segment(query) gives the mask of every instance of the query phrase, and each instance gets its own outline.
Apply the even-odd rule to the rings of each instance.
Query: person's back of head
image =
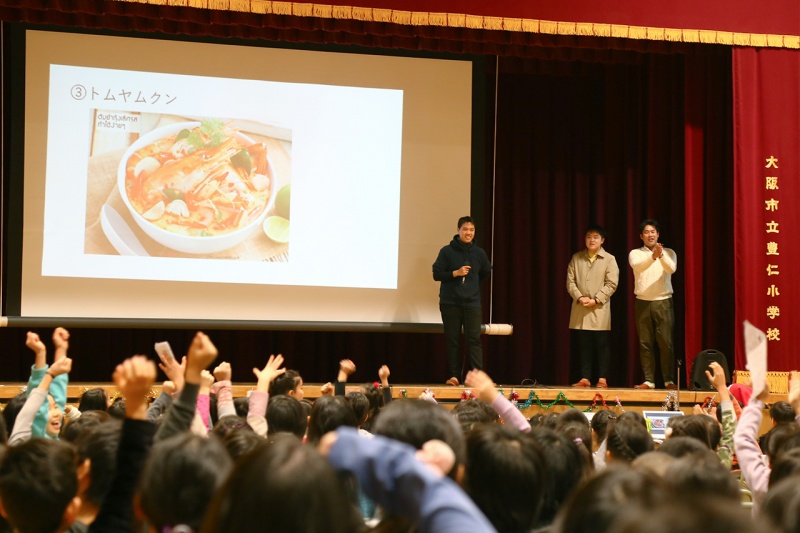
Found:
[[[617,421],[628,421],[637,423],[646,429],[647,429],[647,423],[644,417],[641,413],[633,411],[626,411],[617,416]]]
[[[700,502],[696,500],[691,502],[681,498],[667,498],[656,505],[648,505],[634,504],[626,506],[626,512],[620,514],[612,524],[606,529],[606,533],[639,533],[643,531],[650,533],[753,533],[754,525],[749,512],[738,502],[732,502],[727,498],[720,497],[714,494],[706,494]]]
[[[86,391],[82,394],[79,401],[78,408],[82,413],[86,413],[88,411],[105,411],[108,407],[108,396],[105,390],[101,388],[94,388]]]
[[[740,502],[739,484],[731,474],[730,469],[725,467],[713,451],[707,449],[703,451],[685,455],[674,462],[671,466],[666,480],[673,488],[675,494],[686,499],[691,502],[701,501],[706,494],[714,494],[719,497],[728,499],[734,503]]]
[[[707,415],[687,415],[683,416],[671,417],[668,422],[666,432],[667,438],[680,437],[688,437],[693,438],[701,442],[708,449],[712,449],[711,442],[708,431],[708,425],[705,420],[709,418]]]
[[[695,438],[684,436],[671,437],[661,444],[656,451],[660,453],[668,455],[674,458],[680,458],[691,454],[704,452],[708,450],[707,446]]]
[[[467,459],[465,473],[466,491],[498,531],[528,531],[537,525],[546,476],[545,457],[540,444],[530,435],[511,428],[495,424],[484,424],[476,426],[466,437]]]
[[[125,399],[122,395],[113,400],[107,409],[107,412],[114,418],[122,420],[125,418],[125,412],[126,404]]]
[[[617,416],[613,411],[607,410],[601,410],[595,413],[590,422],[590,426],[596,439],[598,445],[604,441],[607,437],[609,426],[617,420]]]
[[[614,425],[609,432],[607,443],[607,450],[612,460],[631,462],[638,456],[654,449],[654,443],[652,438],[646,428],[634,420],[620,419]]]
[[[114,420],[108,412],[95,410],[83,413],[80,417],[74,420],[69,420],[62,428],[60,435],[60,439],[70,442],[74,442],[84,433],[101,424]]]
[[[769,483],[770,491],[772,486],[778,483],[783,479],[800,473],[800,448],[792,448],[779,455],[775,462],[770,465],[771,469],[769,477]]]
[[[658,450],[644,453],[632,461],[631,465],[632,469],[648,472],[659,478],[667,477],[670,466],[678,459],[666,453],[662,453]],[[682,436],[680,439],[688,440],[692,440]],[[702,444],[700,447],[700,451],[702,451]]]
[[[288,395],[297,388],[302,379],[297,371],[289,369],[281,375],[276,377],[270,384],[269,389],[269,393],[271,397],[282,395]]]
[[[762,531],[772,533],[795,533],[800,530],[800,491],[798,487],[800,483],[800,474],[796,473],[781,479],[774,486],[771,479],[768,492],[761,506],[758,517],[763,526]]]
[[[14,425],[18,414],[27,399],[27,392],[23,392],[15,396],[6,403],[2,413],[5,425],[6,431],[9,432],[13,431]]]
[[[657,506],[671,496],[669,489],[665,482],[651,472],[632,469],[626,465],[616,465],[608,468],[591,478],[587,482],[576,489],[558,513],[554,530],[560,533],[584,533],[592,531],[605,532],[618,516],[627,512],[630,505]]]
[[[558,419],[560,414],[556,412],[547,412],[543,417],[541,426],[548,429],[555,429],[557,424]]]
[[[577,444],[564,435],[553,430],[545,428],[536,428],[529,433],[539,444],[544,454],[546,467],[545,488],[539,522],[539,526],[545,526],[552,522],[558,510],[573,490],[582,483],[589,471],[584,457]]]
[[[559,426],[558,432],[563,434],[570,440],[577,444],[582,456],[583,456],[589,470],[594,470],[594,461],[592,457],[593,450],[592,447],[592,439],[591,430],[588,425],[581,422],[571,422],[567,424]]]
[[[221,442],[234,462],[240,457],[250,452],[256,448],[266,443],[263,437],[252,431],[229,431],[221,437],[212,434],[212,438],[218,438]]]
[[[434,403],[418,399],[400,399],[391,402],[383,409],[380,416],[373,427],[373,432],[377,435],[382,435],[410,445],[419,450],[427,442],[431,440],[441,440],[451,448],[455,454],[456,462],[450,473],[450,477],[455,478],[459,467],[465,463],[465,440],[463,432],[456,421],[446,409]]]
[[[370,431],[375,422],[376,419],[382,409],[385,405],[385,400],[383,390],[376,382],[372,384],[366,384],[363,386],[361,391],[365,396],[369,402],[370,406],[370,412],[366,421],[362,426],[362,428]]]
[[[233,402],[237,417],[246,418],[249,412],[249,398],[243,397],[236,397]]]
[[[224,438],[228,433],[241,431],[254,433],[252,427],[248,424],[246,419],[240,416],[232,415],[228,415],[219,419],[216,425],[212,429],[211,433],[219,438]]]
[[[325,434],[342,426],[357,427],[356,418],[348,401],[343,396],[322,396],[315,401],[313,406],[308,424],[308,441],[313,444],[317,444]]]
[[[89,483],[82,495],[82,499],[98,509],[107,494],[116,471],[116,463],[121,431],[121,423],[115,420],[111,420],[90,427],[85,431],[78,435],[75,441],[79,465],[88,464],[89,470],[88,475]]]
[[[80,501],[77,495],[78,485],[75,451],[71,444],[57,440],[40,438],[29,440],[17,446],[7,448],[0,464],[0,500],[3,514],[15,530],[21,533],[54,533],[68,527],[74,520]]]
[[[535,428],[543,426],[544,416],[542,413],[537,413],[530,417],[528,421],[531,427],[531,428]]]
[[[450,411],[451,415],[455,417],[465,434],[478,425],[483,424],[492,424],[499,421],[499,417],[490,404],[479,399],[469,399],[459,403]]]
[[[560,413],[560,414],[556,422],[556,430],[560,430],[560,428],[572,423],[578,423],[590,427],[590,422],[583,412],[576,408],[570,408]]]
[[[371,414],[371,408],[370,401],[364,393],[356,391],[353,391],[346,394],[345,397],[352,409],[356,418],[357,427],[362,427],[368,420]]]
[[[141,510],[147,518],[149,524],[159,531],[181,525],[185,525],[196,531],[201,525],[210,501],[218,488],[222,485],[232,466],[232,460],[218,439],[201,437],[193,434],[183,433],[156,443],[153,447],[141,475],[138,491],[138,500]]]
[[[793,423],[795,420],[795,413],[791,405],[785,401],[778,401],[771,405],[769,410],[770,416],[773,420],[775,424],[786,423]]]
[[[269,445],[259,447],[239,460],[225,483],[215,496],[200,533],[234,532],[239,533],[260,533],[266,530],[307,532],[348,533],[363,530],[363,523],[357,511],[347,499],[346,491],[333,470],[312,446],[303,445],[298,438],[286,435]]]
[[[307,421],[305,411],[298,401],[291,396],[279,395],[269,399],[268,407],[266,415],[269,436],[281,432],[289,432],[302,439],[306,431]]]
[[[770,464],[776,462],[781,454],[791,448],[800,446],[800,426],[795,423],[783,423],[777,425],[770,430],[767,442],[766,450],[761,450],[768,456]]]

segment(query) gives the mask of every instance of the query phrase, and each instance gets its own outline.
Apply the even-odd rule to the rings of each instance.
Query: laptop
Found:
[[[682,416],[685,414],[681,411],[651,411],[645,410],[642,413],[648,425],[653,440],[657,442],[662,442],[666,439],[665,432],[669,419],[675,416]]]

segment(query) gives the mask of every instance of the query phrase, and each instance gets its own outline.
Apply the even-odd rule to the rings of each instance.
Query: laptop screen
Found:
[[[665,438],[665,431],[667,427],[668,420],[672,417],[677,416],[683,416],[684,413],[680,411],[643,411],[642,413],[648,425],[648,427],[652,436],[655,441],[662,442]]]

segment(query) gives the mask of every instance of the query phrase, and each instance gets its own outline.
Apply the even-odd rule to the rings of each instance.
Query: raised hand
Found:
[[[207,370],[202,370],[200,377],[200,394],[209,394],[211,388],[215,380],[213,375]]]
[[[390,368],[387,365],[382,365],[378,371],[378,375],[382,385],[386,389],[389,385]]]
[[[178,390],[173,382],[169,380],[165,380],[162,385],[162,392],[163,392],[173,398],[178,391]]]
[[[320,395],[325,396],[333,396],[334,394],[334,390],[335,390],[333,385],[330,381],[320,386]]]
[[[175,388],[175,392],[182,391],[184,384],[184,379],[186,364],[186,357],[184,356],[179,364],[175,358],[167,359],[163,362],[159,363],[159,367],[164,373]]]
[[[126,400],[126,417],[145,421],[147,405],[146,395],[155,382],[157,372],[155,364],[143,355],[136,355],[124,361],[117,366],[112,376],[113,381]]]
[[[346,382],[350,376],[356,371],[356,366],[351,360],[347,359],[342,359],[339,364],[339,370],[337,378],[337,381],[342,382]]]
[[[257,386],[257,390],[264,392],[268,392],[270,383],[277,377],[285,373],[286,369],[281,367],[285,358],[280,354],[278,355],[271,355],[268,361],[263,369],[253,368],[253,372],[258,381]]]
[[[54,330],[52,338],[55,348],[54,359],[58,360],[66,357],[69,346],[69,340],[70,334],[64,327],[58,327]]]
[[[54,378],[60,375],[70,373],[72,366],[72,359],[65,357],[54,362],[49,368],[46,372]]]
[[[465,377],[465,385],[471,387],[478,397],[480,399],[488,403],[492,403],[499,393],[492,380],[486,373],[480,370],[470,370]]]
[[[36,333],[29,331],[26,337],[26,346],[34,352],[35,358],[34,367],[38,369],[44,368],[46,365],[46,348],[44,344]]]
[[[223,362],[215,368],[213,372],[214,378],[218,381],[230,381],[232,376],[232,369],[230,363],[226,362]]]
[[[185,378],[186,382],[200,384],[200,372],[209,367],[214,361],[218,354],[218,350],[211,341],[209,337],[202,332],[197,332],[188,350]]]

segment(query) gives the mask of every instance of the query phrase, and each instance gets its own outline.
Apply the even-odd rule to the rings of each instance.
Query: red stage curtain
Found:
[[[736,366],[743,369],[745,362],[742,321],[748,320],[767,333],[769,369],[773,371],[790,371],[798,368],[796,351],[800,336],[797,326],[800,315],[796,303],[800,295],[800,289],[792,273],[800,258],[793,232],[800,222],[800,211],[797,204],[800,194],[800,51],[744,49],[733,50],[734,78],[735,186],[733,239],[730,246],[736,257]],[[770,200],[778,202],[771,206]]]

